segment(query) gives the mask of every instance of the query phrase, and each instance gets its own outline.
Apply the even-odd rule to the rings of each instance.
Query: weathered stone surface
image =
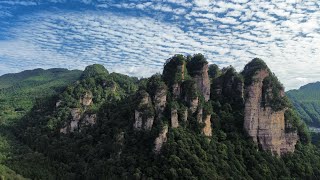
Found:
[[[198,107],[199,103],[199,99],[197,96],[196,98],[192,100],[189,102],[190,106],[190,109],[192,113],[195,113]]]
[[[55,107],[57,108],[61,105],[62,101],[60,99],[58,102],[57,100]]]
[[[161,133],[159,135],[155,140],[155,145],[154,152],[157,154],[159,154],[163,145],[167,140],[168,126],[164,126]]]
[[[286,133],[285,120],[284,113],[286,109],[279,111],[274,111],[269,107],[265,107],[261,106],[262,96],[262,87],[264,78],[269,77],[269,72],[264,69],[257,72],[253,79],[253,83],[246,88],[246,93],[247,95],[245,105],[245,109],[244,128],[247,132],[253,139],[253,141],[259,144],[263,150],[270,150],[274,154],[281,155],[288,152],[293,152],[295,148],[294,147],[298,139],[298,136],[296,132]]]
[[[60,133],[67,134],[68,133],[67,129],[67,125],[66,127],[60,129]]]
[[[142,124],[143,122],[142,117],[142,113],[136,110],[135,111],[135,121],[133,127],[134,125],[134,129],[139,130],[143,129],[142,128]]]
[[[197,114],[197,120],[200,124],[203,120],[203,109],[201,108],[199,108]]]
[[[188,110],[186,108],[183,113],[183,115],[182,120],[186,122],[188,119]]]
[[[155,94],[154,100],[155,110],[158,117],[159,118],[163,117],[162,116],[162,114],[166,106],[167,100],[166,101],[167,97],[167,87],[163,87],[165,88],[158,89]]]
[[[206,115],[205,119],[204,120],[205,127],[203,129],[203,134],[206,136],[211,137],[212,135],[211,120],[211,115]]]
[[[171,126],[172,128],[176,128],[179,127],[178,117],[178,113],[177,109],[171,109]]]
[[[154,120],[154,116],[150,117],[148,117],[145,122],[144,127],[145,130],[151,130],[153,125]]]
[[[175,98],[179,98],[181,93],[181,85],[178,83],[176,83],[172,85],[172,93],[174,97]]]
[[[78,108],[73,108],[72,110],[71,108],[71,113],[72,119],[70,125],[70,132],[74,132],[75,130],[79,128],[79,121],[81,118],[81,110]]]
[[[86,106],[90,106],[92,102],[93,96],[91,92],[86,92],[82,99],[81,100],[82,105]]]
[[[141,130],[143,126],[144,131],[145,130],[151,130],[153,125],[154,119],[154,115],[148,114],[151,109],[152,112],[153,108],[152,102],[150,96],[146,91],[141,91],[143,92],[140,92],[141,97],[140,102],[138,106],[138,109],[135,110],[135,121],[133,126],[135,130]]]
[[[261,108],[260,105],[262,95],[262,91],[263,79],[267,77],[269,74],[267,70],[263,70],[259,72],[258,73],[254,78],[257,81],[248,87],[247,86],[246,92],[248,97],[246,98],[244,114],[245,114],[244,121],[244,128],[253,139],[254,142],[258,142],[257,137],[259,122],[259,113]]]
[[[195,73],[194,74],[193,79],[194,79],[196,83],[198,88],[203,96],[204,96],[206,102],[207,101],[210,99],[210,81],[208,73],[208,64],[204,64],[204,66]]]

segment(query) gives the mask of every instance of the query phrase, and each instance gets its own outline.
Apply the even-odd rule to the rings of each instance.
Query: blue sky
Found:
[[[320,0],[274,0],[270,1],[250,0],[232,0],[224,1],[202,0],[156,0],[150,1],[126,0],[0,0],[0,74],[10,73],[28,69],[60,67],[72,69],[82,69],[89,64],[98,63],[103,64],[108,70],[140,77],[146,77],[161,71],[164,61],[176,53],[188,54],[203,53],[209,62],[217,64],[222,68],[232,64],[239,72],[252,59],[256,57],[262,58],[285,86],[287,90],[298,87],[309,82],[320,81]]]

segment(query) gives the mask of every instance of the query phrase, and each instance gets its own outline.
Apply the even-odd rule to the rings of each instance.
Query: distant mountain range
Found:
[[[289,98],[292,102],[302,120],[306,122],[307,125],[314,127],[320,127],[320,82],[314,82],[316,83],[311,83],[303,86],[301,87],[297,90],[291,90],[286,93]]]

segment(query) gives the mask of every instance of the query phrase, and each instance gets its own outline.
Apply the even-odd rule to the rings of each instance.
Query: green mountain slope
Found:
[[[9,74],[0,76],[0,110],[1,108],[0,117],[0,122],[4,122],[8,119],[12,119],[20,117],[30,110],[36,101],[38,99],[45,98],[60,92],[69,84],[76,81],[81,75],[81,71],[75,70],[76,71],[71,71],[64,69],[59,69],[50,69],[46,70],[40,69],[30,70],[15,74]]]
[[[59,69],[51,69],[45,70],[41,69],[29,70],[14,74],[7,74],[0,77],[0,165],[0,175],[5,179],[23,179],[23,178],[10,169],[18,169],[22,172],[28,172],[35,175],[33,177],[38,177],[36,169],[43,172],[45,174],[50,174],[48,170],[50,168],[43,168],[49,166],[45,159],[46,159],[43,155],[32,151],[29,147],[17,140],[10,130],[10,124],[12,124],[31,110],[35,103],[46,98],[59,93],[69,84],[74,82],[81,76],[81,71],[71,71],[64,69]]]
[[[47,177],[45,179],[309,179],[320,177],[320,151],[309,142],[308,136],[298,117],[293,114],[286,114],[288,130],[292,133],[298,131],[300,138],[294,153],[288,153],[280,157],[272,155],[270,151],[264,151],[248,137],[243,128],[244,118],[244,85],[249,85],[255,82],[254,75],[260,66],[248,68],[242,73],[238,73],[231,67],[220,70],[214,67],[209,68],[211,73],[209,81],[204,80],[207,62],[203,56],[199,54],[191,57],[185,57],[181,55],[174,56],[167,61],[163,75],[157,74],[149,78],[140,80],[119,74],[110,73],[100,66],[95,65],[87,67],[85,71],[77,82],[69,85],[62,93],[35,104],[30,112],[14,125],[12,129],[16,137],[34,151],[47,158],[37,162],[44,164],[49,161],[50,166],[42,166],[48,170],[44,173],[30,173],[14,166],[10,166],[13,170],[31,179]],[[266,100],[263,105],[278,110],[287,106],[287,102],[280,92],[282,88],[275,76],[264,81],[263,92]],[[211,125],[201,122],[201,117],[210,117]],[[267,93],[268,87],[273,94],[273,98]],[[211,95],[207,98],[208,84]],[[196,109],[194,104],[196,98],[198,103]],[[210,129],[204,132],[204,127]]]
[[[297,90],[291,90],[286,93],[292,102],[302,120],[306,122],[309,126],[318,127],[320,127],[320,82],[315,82],[317,83],[311,83],[301,87]]]
[[[6,178],[23,178],[17,174],[30,179],[197,179],[315,179],[320,177],[320,150],[310,143],[310,137],[305,126],[290,107],[281,84],[263,61],[259,59],[252,60],[240,74],[232,67],[220,69],[215,65],[209,65],[202,54],[191,56],[175,55],[166,62],[163,74],[156,74],[149,78],[139,79],[116,73],[110,73],[102,66],[97,64],[89,66],[82,72],[57,69],[28,71],[29,76],[9,75],[2,76],[1,101],[2,122],[0,126],[0,174]],[[255,93],[263,99],[255,104],[267,115],[262,118],[279,114],[274,120],[272,127],[280,129],[272,131],[278,134],[280,138],[288,137],[295,150],[278,154],[262,148],[263,141],[255,143],[244,127],[248,98],[257,99]],[[262,127],[266,129],[270,128],[267,122]],[[268,137],[273,138],[274,134],[267,132]],[[267,74],[266,78],[260,78]]]

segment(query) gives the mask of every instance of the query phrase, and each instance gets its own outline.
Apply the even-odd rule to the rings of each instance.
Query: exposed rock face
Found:
[[[79,128],[80,121],[81,117],[81,112],[80,108],[75,108],[71,109],[70,113],[72,118],[70,123],[68,124],[64,127],[60,129],[60,133],[64,133],[65,134],[69,132],[73,132]]]
[[[135,110],[135,121],[133,127],[137,130],[141,130],[143,126],[144,131],[145,130],[151,130],[154,120],[154,114],[150,114],[150,110],[151,112],[153,111],[153,107],[151,99],[149,94],[145,91],[141,91],[140,94],[141,97],[140,102],[138,106],[138,109]]]
[[[159,154],[163,145],[167,140],[168,126],[164,126],[166,127],[163,127],[162,131],[159,135],[155,140],[155,145],[154,152],[157,154]]]
[[[208,73],[208,64],[204,64],[204,66],[200,69],[193,73],[193,79],[194,79],[196,83],[198,88],[203,96],[204,96],[206,102],[207,101],[210,99],[210,81]]]
[[[297,132],[286,133],[285,120],[284,113],[286,109],[274,112],[271,107],[263,107],[261,101],[262,103],[262,88],[264,79],[269,76],[269,72],[265,69],[260,70],[254,75],[252,84],[246,88],[246,96],[245,109],[244,128],[247,132],[253,139],[253,141],[257,143],[261,146],[263,150],[271,150],[271,153],[281,155],[287,152],[294,152],[294,147],[298,139]]]
[[[201,108],[198,109],[197,118],[197,120],[200,124],[202,122],[203,118],[203,109]]]
[[[198,107],[199,103],[199,99],[197,96],[196,98],[192,100],[189,102],[190,106],[190,109],[192,113],[195,113]]]
[[[79,121],[81,118],[81,110],[78,108],[73,108],[75,109],[71,109],[71,113],[72,119],[70,125],[70,132],[74,132],[77,128],[78,130],[79,125]]]
[[[145,130],[151,130],[153,125],[154,120],[154,116],[150,117],[148,117],[145,122],[144,127]]]
[[[59,101],[57,101],[55,106],[56,108],[60,107],[60,106],[62,102],[60,99]]]
[[[86,106],[90,106],[92,102],[93,96],[91,92],[86,92],[82,99],[81,100],[82,105]]]
[[[184,57],[180,56],[175,56],[170,59],[168,59],[164,67],[163,72],[163,78],[165,82],[168,87],[174,98],[179,98],[181,94],[181,85],[185,78],[185,73],[186,62]]]
[[[181,93],[181,85],[178,83],[176,83],[172,85],[172,93],[175,98],[179,98]]]
[[[206,136],[211,137],[212,135],[211,120],[211,115],[206,115],[205,119],[204,120],[205,127],[203,129],[203,134]]]
[[[143,121],[142,118],[142,113],[136,110],[135,111],[135,122],[133,126],[134,126],[134,129],[139,130],[141,130]]]
[[[167,97],[167,89],[166,87],[164,88],[158,89],[155,94],[154,101],[155,110],[158,117],[158,119],[162,117],[162,114],[166,106],[167,100],[166,101]]]
[[[182,119],[185,123],[188,119],[188,111],[189,110],[185,109],[182,116],[183,116]]]
[[[172,128],[176,128],[179,127],[178,117],[178,113],[177,109],[172,109],[171,112],[171,126]]]

